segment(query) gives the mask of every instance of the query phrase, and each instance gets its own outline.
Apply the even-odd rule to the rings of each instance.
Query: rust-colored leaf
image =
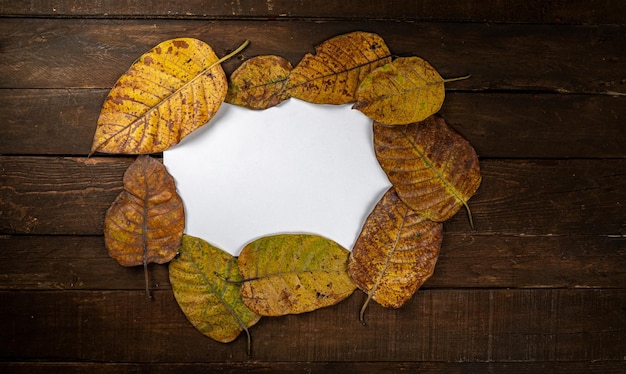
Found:
[[[380,67],[373,71],[363,80],[358,89],[357,101],[353,107],[378,122],[390,125],[402,125],[423,120],[439,111],[444,100],[445,94],[444,83],[456,80],[465,79],[469,77],[456,78],[444,80],[434,68],[426,61],[418,57],[408,57],[406,58],[397,58],[392,62]]]
[[[250,353],[250,335],[247,329],[259,321],[260,316],[249,310],[244,304],[241,297],[241,279],[237,264],[237,259],[233,256],[199,238],[186,235],[183,238],[179,256],[169,264],[169,275],[174,295],[183,312],[195,328],[205,335],[219,342],[226,343],[233,341],[243,330],[246,334],[248,339],[248,353]]]
[[[124,175],[124,190],[118,196],[106,213],[104,228],[105,245],[110,255],[123,266],[134,266],[143,264],[146,276],[146,290],[149,296],[147,272],[147,265],[152,262],[161,264],[170,261],[177,253],[183,233],[185,224],[183,202],[177,193],[174,181],[162,164],[149,156],[140,156],[127,170]]]
[[[245,303],[250,309],[263,316],[275,316],[304,313],[335,304],[352,294],[356,287],[347,272],[347,263],[349,252],[331,240],[316,235],[304,234],[284,234],[265,237],[255,240],[244,247],[239,257],[239,268],[243,279],[242,296]]]
[[[391,53],[382,38],[376,34],[363,32],[353,32],[329,39],[315,48],[316,54],[306,54],[290,74],[287,91],[291,96],[308,102],[322,104],[345,104],[356,101],[356,92],[361,81],[374,69],[391,61]]]
[[[432,116],[423,121],[403,126],[388,126],[374,122],[374,148],[379,162],[402,201],[415,211],[431,220],[441,222],[450,218],[463,206],[467,208],[470,224],[473,228],[473,222],[467,202],[479,187],[481,180],[478,158],[471,144],[447,125],[444,119],[438,116]]]
[[[227,80],[217,57],[209,45],[199,40],[190,38],[179,38],[162,42],[142,56],[120,77],[103,104],[94,137],[91,152],[134,154],[144,154],[161,152],[176,144],[187,135],[210,120],[217,111],[224,99],[227,89]]]
[[[255,57],[247,60],[232,73],[230,77],[229,87],[225,101],[231,104],[253,109],[266,109],[276,105],[290,97],[285,93],[284,89],[292,67],[291,63],[283,57],[270,55],[264,55]]]
[[[378,203],[366,221],[349,258],[349,273],[360,289],[367,293],[368,297],[361,310],[360,319],[364,324],[364,312],[371,298],[385,307],[398,308],[408,301],[419,287],[433,274],[442,240],[442,224],[431,221],[416,213],[400,200],[394,189],[390,188]]]

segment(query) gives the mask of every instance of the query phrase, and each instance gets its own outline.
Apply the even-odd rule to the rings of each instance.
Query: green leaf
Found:
[[[201,239],[186,235],[183,238],[179,256],[170,263],[169,268],[170,280],[175,298],[185,315],[195,328],[205,335],[217,341],[225,343],[233,341],[244,330],[248,336],[248,353],[250,349],[250,336],[247,328],[258,322],[260,316],[249,310],[241,299],[241,278],[238,270],[236,258]]]
[[[302,234],[284,234],[260,238],[245,246],[239,257],[239,268],[244,281],[242,289],[242,296],[245,303],[250,309],[261,315],[274,316],[303,313],[335,304],[352,294],[356,287],[347,271],[347,263],[349,252],[333,241],[316,235]]]
[[[434,68],[426,61],[418,57],[408,57],[406,58],[398,58],[392,62],[378,68],[370,73],[361,83],[357,92],[357,101],[353,107],[378,122],[389,125],[402,125],[423,120],[439,111],[444,100],[445,94],[444,83],[469,78],[469,76],[444,80]]]

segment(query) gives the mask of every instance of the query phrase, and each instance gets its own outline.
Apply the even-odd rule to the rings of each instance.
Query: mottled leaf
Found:
[[[250,348],[250,337],[248,328],[258,322],[260,316],[249,310],[242,301],[240,277],[236,258],[229,254],[199,238],[186,235],[183,238],[179,256],[172,261],[169,266],[169,275],[174,295],[183,312],[195,328],[205,335],[217,341],[225,343],[233,341],[244,330],[248,337],[248,352]]]
[[[423,121],[403,126],[388,126],[374,122],[374,146],[377,159],[401,199],[412,209],[429,219],[440,222],[447,220],[455,214],[462,205],[467,208],[470,224],[474,227],[467,202],[479,187],[481,180],[478,158],[471,144],[447,125],[444,119],[438,116],[432,116]]]
[[[374,69],[391,61],[390,51],[381,37],[375,34],[363,32],[353,32],[329,39],[316,47],[316,54],[306,54],[290,74],[287,91],[291,96],[311,103],[328,104],[345,104],[356,101],[356,92],[361,81]]]
[[[104,232],[105,244],[109,254],[123,266],[134,266],[143,264],[146,270],[149,263],[164,263],[169,261],[177,254],[185,224],[183,201],[177,193],[174,181],[162,164],[149,156],[140,156],[126,171],[123,178],[124,188],[108,210],[105,217]],[[148,291],[147,269],[146,271],[146,290]]]
[[[93,141],[91,152],[134,154],[143,154],[161,152],[176,144],[183,138],[197,128],[205,124],[217,111],[224,99],[227,89],[227,80],[217,57],[209,45],[197,39],[181,38],[164,41],[140,57],[119,79],[110,92],[102,107]]]
[[[335,304],[350,295],[356,287],[347,272],[347,263],[349,252],[331,240],[319,236],[306,234],[284,234],[265,237],[255,240],[244,247],[239,257],[239,268],[244,281],[242,289],[243,300],[250,309],[261,315],[274,316],[307,312]]]
[[[370,73],[361,83],[357,93],[357,101],[353,107],[378,122],[391,125],[398,125],[421,121],[440,110],[445,96],[444,82],[467,78],[467,77],[444,80],[434,68],[426,61],[418,57],[410,57],[406,58],[397,58],[392,62],[378,68]]]
[[[363,314],[371,298],[385,307],[398,308],[408,301],[419,287],[432,275],[442,241],[442,224],[431,221],[416,213],[400,200],[392,187],[387,191],[366,220],[349,258],[349,273],[359,288],[368,294],[367,300],[364,304],[360,314],[360,319],[364,323]]]
[[[290,97],[284,91],[292,66],[289,61],[282,57],[270,55],[264,56],[258,56],[247,60],[231,74],[228,91],[225,101],[231,104],[253,109],[265,109],[276,105]]]

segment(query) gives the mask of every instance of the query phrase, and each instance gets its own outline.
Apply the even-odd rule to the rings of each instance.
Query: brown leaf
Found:
[[[106,212],[104,230],[105,244],[109,254],[123,266],[134,266],[143,264],[146,270],[149,263],[165,263],[173,259],[179,248],[185,224],[183,202],[177,193],[174,181],[162,164],[149,156],[140,156],[127,170],[124,176],[124,189]],[[146,289],[148,293],[148,283],[146,274]]]
[[[227,89],[226,77],[217,57],[209,45],[199,40],[190,38],[179,38],[164,41],[140,57],[117,82],[110,92],[102,107],[93,141],[91,152],[134,154],[143,154],[161,152],[176,144],[192,131],[208,122],[216,113],[224,99]]]
[[[283,57],[269,55],[264,56],[258,56],[247,60],[231,74],[228,91],[225,101],[231,104],[253,109],[266,109],[276,105],[290,97],[285,93],[284,89],[292,67],[291,63]]]
[[[311,103],[328,104],[345,104],[356,101],[356,92],[361,81],[374,69],[391,61],[390,51],[381,37],[373,33],[359,32],[353,32],[329,39],[315,48],[316,54],[306,54],[290,74],[287,91],[291,96]]]
[[[447,125],[444,119],[438,116],[432,116],[423,121],[403,126],[388,126],[374,122],[374,148],[379,162],[402,201],[415,211],[433,221],[442,222],[452,217],[463,205],[467,209],[470,222],[473,228],[473,222],[467,202],[479,187],[481,180],[478,158],[471,144]]]
[[[416,213],[400,200],[394,189],[390,188],[378,203],[366,220],[349,258],[348,268],[351,276],[359,288],[369,295],[361,310],[360,319],[364,323],[363,314],[371,298],[383,306],[398,308],[411,298],[414,293],[433,273],[442,240],[442,224],[430,221]]]

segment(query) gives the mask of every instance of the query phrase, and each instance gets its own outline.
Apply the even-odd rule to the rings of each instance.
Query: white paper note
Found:
[[[164,153],[164,164],[175,179],[178,191],[184,201],[186,218],[186,234],[201,238],[231,254],[238,255],[245,244],[260,237],[281,233],[308,233],[317,234],[333,240],[347,249],[351,249],[367,216],[384,193],[391,186],[375,157],[372,140],[372,121],[348,105],[321,105],[290,99],[276,107],[261,111],[255,111],[227,104],[223,104],[215,118],[183,140],[180,144]]]

